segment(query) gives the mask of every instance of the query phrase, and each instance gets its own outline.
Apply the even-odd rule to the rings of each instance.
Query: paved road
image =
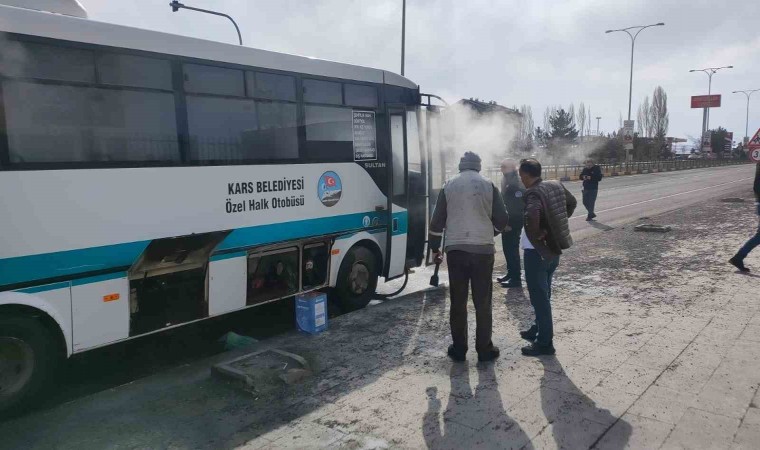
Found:
[[[238,314],[180,328],[172,332],[159,334],[85,353],[74,358],[61,375],[60,386],[39,409],[47,409],[59,404],[125,383],[220,352],[223,346],[215,340],[229,330],[259,338],[266,338],[292,329],[293,303],[284,301],[270,304]],[[571,224],[574,238],[579,240],[602,232],[610,227],[617,227],[645,216],[651,216],[711,198],[734,195],[750,184],[755,166],[747,165],[686,171],[607,178],[603,181],[597,204],[598,222],[590,224],[584,221],[585,211],[581,205]],[[419,268],[410,278],[405,295],[427,289],[432,270]],[[401,280],[379,286],[380,293],[392,293],[400,286]],[[580,183],[573,182],[566,185],[581,201]],[[441,282],[447,282],[445,269],[441,274]]]
[[[585,222],[586,212],[581,203],[581,182],[565,183],[569,190],[577,197],[579,204],[576,214],[571,220],[571,231],[575,240],[581,240],[614,227],[635,221],[643,217],[650,217],[710,199],[727,196],[739,186],[751,185],[755,169],[754,165],[749,165],[722,167],[605,178],[600,184],[600,189],[596,206],[598,217],[595,223]]]

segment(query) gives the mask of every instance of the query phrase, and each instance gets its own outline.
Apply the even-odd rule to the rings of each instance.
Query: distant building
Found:
[[[469,98],[471,99],[464,99],[460,100],[455,104],[465,106],[480,114],[486,115],[493,114],[501,114],[515,119],[519,121],[522,118],[522,114],[517,110],[500,105],[494,101],[482,101],[478,99]]]

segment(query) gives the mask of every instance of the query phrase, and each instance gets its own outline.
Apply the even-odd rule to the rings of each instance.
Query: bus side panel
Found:
[[[129,338],[130,300],[129,282],[125,273],[119,273],[113,276],[95,277],[76,280],[72,281],[71,293],[73,310],[73,351],[78,352],[124,339]]]
[[[71,303],[71,292],[69,282],[62,282],[49,285],[23,289],[18,291],[0,292],[0,305],[22,305],[32,307],[45,313],[53,319],[58,325],[65,339],[67,356],[72,354],[72,326]]]
[[[407,211],[400,207],[393,205],[394,210],[391,227],[392,240],[391,247],[391,257],[388,275],[388,278],[394,278],[403,275],[406,268],[407,244],[408,215]]]
[[[214,316],[241,309],[246,306],[246,297],[247,257],[245,252],[228,255],[212,256],[209,266],[209,316]]]
[[[385,229],[372,230],[371,232],[364,231],[336,239],[332,247],[331,265],[329,283],[329,287],[335,287],[337,283],[337,279],[341,264],[346,254],[353,245],[360,241],[367,240],[375,243],[380,249],[382,261],[379,261],[378,271],[380,273],[385,259],[386,237]]]

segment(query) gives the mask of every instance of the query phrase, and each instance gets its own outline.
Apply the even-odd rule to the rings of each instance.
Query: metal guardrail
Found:
[[[658,172],[664,172],[746,164],[749,162],[742,160],[678,160],[656,161],[645,161],[610,164],[598,164],[605,177]],[[543,179],[552,179],[564,181],[570,181],[579,179],[580,174],[585,166],[579,165],[543,165]],[[484,170],[483,175],[499,185],[501,178],[501,173],[498,167],[489,167]]]

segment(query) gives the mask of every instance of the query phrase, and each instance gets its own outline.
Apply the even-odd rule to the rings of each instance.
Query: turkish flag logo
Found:
[[[334,177],[329,176],[325,176],[325,183],[327,187],[335,187],[336,185],[336,181]]]

